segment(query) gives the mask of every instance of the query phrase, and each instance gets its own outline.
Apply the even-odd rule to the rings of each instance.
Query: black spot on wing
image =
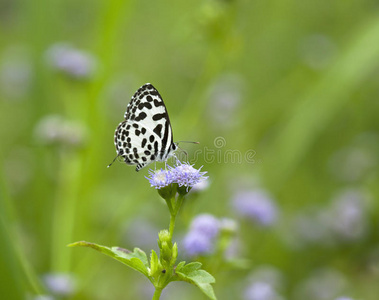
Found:
[[[145,107],[148,109],[152,109],[152,107],[151,103],[147,102],[142,102],[144,103],[140,103],[138,106],[138,109],[141,110]]]
[[[162,113],[160,114],[156,114],[151,118],[155,121],[157,121],[162,119],[166,117],[166,113]]]
[[[158,124],[154,129],[153,132],[156,133],[160,138],[161,136],[162,126],[163,128],[162,124]]]
[[[135,119],[135,121],[139,121],[144,120],[147,116],[148,115],[144,112],[141,112]]]
[[[154,103],[155,107],[164,106],[164,104],[162,100],[160,100],[154,99]]]
[[[147,140],[148,139],[144,138],[141,143],[141,148],[144,148],[147,142]]]

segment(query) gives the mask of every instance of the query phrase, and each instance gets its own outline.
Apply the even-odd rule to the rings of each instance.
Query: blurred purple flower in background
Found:
[[[363,238],[366,234],[368,227],[367,204],[367,197],[360,191],[351,189],[349,190],[344,190],[338,194],[336,198],[333,199],[331,205],[325,218],[326,222],[334,236],[345,241],[355,241]]]
[[[284,300],[284,299],[279,292],[282,287],[283,281],[281,272],[275,268],[270,266],[262,266],[259,267],[251,273],[248,279],[249,283],[243,293],[243,299],[246,300]]]
[[[330,158],[328,165],[330,173],[338,180],[344,182],[356,182],[364,179],[376,172],[378,164],[378,158],[377,154],[379,146],[379,137],[376,133],[364,132],[355,137],[351,145],[345,147],[340,150],[335,152]]]
[[[95,70],[96,66],[96,60],[90,53],[77,49],[70,45],[65,43],[58,43],[53,45],[47,50],[46,55],[47,60],[50,65],[58,71],[77,79],[87,79],[94,75]]]
[[[28,296],[27,300],[29,299],[36,300],[52,300],[56,299],[52,296],[48,295],[37,295],[37,296],[30,298]]]
[[[29,91],[31,86],[32,76],[32,65],[27,49],[20,46],[12,46],[3,51],[1,56],[0,67],[0,93],[7,98],[17,100],[26,96]]]
[[[185,253],[189,256],[194,256],[210,254],[212,253],[214,249],[213,241],[214,240],[199,232],[193,231],[189,231],[183,240],[183,246]]]
[[[48,291],[52,293],[54,295],[62,297],[67,297],[75,293],[76,289],[76,282],[74,278],[71,274],[65,273],[50,273],[43,276],[43,281]]]
[[[334,300],[355,300],[353,298],[342,296],[343,297],[339,297]]]
[[[209,105],[211,109],[207,109],[210,115],[210,119],[217,128],[228,128],[235,125],[236,120],[235,115],[239,106],[240,105],[244,88],[244,81],[240,74],[223,74],[214,82],[210,88],[209,95]]]
[[[237,192],[234,196],[232,200],[232,204],[235,211],[241,216],[250,218],[259,224],[265,226],[269,226],[274,224],[277,220],[278,215],[278,211],[277,207],[275,203],[268,194],[268,193],[260,189],[250,190]]]
[[[209,254],[213,252],[214,248],[215,239],[219,233],[220,225],[219,220],[213,216],[209,214],[202,214],[197,216],[192,220],[189,231],[186,235],[183,240],[183,247],[186,254],[190,256],[193,256]]]
[[[305,243],[323,245],[335,245],[342,242],[347,243],[352,243],[363,239],[367,234],[369,227],[369,218],[368,214],[369,206],[369,199],[367,195],[361,191],[356,189],[347,189],[339,192],[326,207],[316,208],[309,213],[302,213],[295,218],[291,234],[294,243],[298,244]]]
[[[273,287],[269,284],[265,282],[263,282],[257,281],[248,286],[244,293],[244,299],[247,300],[282,300],[283,298],[279,295],[277,293]]]
[[[209,238],[210,239],[214,238],[218,235],[220,227],[220,223],[219,220],[212,215],[210,214],[200,214],[195,217],[191,222],[190,231],[195,232],[196,232]]]
[[[122,234],[122,238],[123,242],[132,247],[137,246],[143,249],[151,249],[157,247],[157,243],[156,243],[158,228],[154,226],[152,222],[148,218],[137,217],[124,225]]]
[[[191,190],[191,193],[204,191],[204,190],[208,189],[208,188],[210,184],[209,180],[202,180],[194,185],[193,186]]]
[[[48,115],[39,120],[34,129],[34,134],[37,141],[43,144],[58,144],[74,146],[80,146],[86,141],[87,135],[87,129],[82,123],[75,121],[65,120],[62,116],[56,115]]]
[[[344,290],[348,287],[348,283],[346,279],[343,274],[336,270],[327,268],[325,269],[320,269],[313,272],[310,276],[300,283],[295,292],[295,299],[304,300],[302,299],[313,300],[328,300],[333,299],[342,294]]]

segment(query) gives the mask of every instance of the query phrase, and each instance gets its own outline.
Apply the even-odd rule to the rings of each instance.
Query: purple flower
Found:
[[[349,241],[355,241],[365,236],[368,226],[367,222],[366,201],[366,197],[358,190],[344,190],[333,200],[330,207],[327,212],[324,220],[329,227],[332,233],[342,240]]]
[[[212,253],[213,249],[213,240],[208,237],[200,232],[194,231],[190,231],[185,237],[183,241],[184,252],[185,251],[189,256],[194,256],[208,254]]]
[[[183,241],[184,251],[190,256],[209,254],[213,251],[215,240],[219,233],[220,227],[220,223],[218,219],[213,216],[209,214],[200,214],[193,219],[190,226],[190,230],[185,237]]]
[[[210,184],[208,180],[203,180],[199,182],[194,185],[193,186],[191,190],[191,194],[193,192],[200,192],[205,190],[209,187],[209,183]]]
[[[267,226],[271,225],[276,222],[278,213],[276,205],[266,192],[262,190],[253,190],[251,191],[238,192],[235,196],[233,200],[233,206],[236,212],[242,216],[245,216],[250,218],[262,225]]]
[[[170,167],[170,173],[171,171],[173,178],[174,183],[178,183],[179,187],[183,186],[187,187],[187,190],[197,184],[207,179],[209,177],[205,176],[204,175],[208,172],[200,172],[200,171],[202,167],[198,169],[193,168],[193,166],[188,163],[181,163],[179,160],[178,163],[176,167],[174,168]]]
[[[154,171],[150,169],[149,172],[149,176],[151,177],[144,177],[148,179],[151,185],[151,187],[156,187],[154,188],[159,189],[165,187],[169,185],[173,182],[173,177],[171,172],[166,170],[161,169],[161,170]]]
[[[16,100],[21,99],[27,95],[30,90],[33,74],[32,64],[30,58],[28,54],[28,49],[18,46],[11,46],[2,51],[0,62],[0,87],[1,95],[12,100]]]
[[[319,300],[334,299],[344,291],[348,286],[348,282],[343,274],[336,270],[327,268],[329,269],[320,269],[313,271],[311,275],[302,282],[301,281],[295,292],[297,296],[296,299],[310,299]]]
[[[82,123],[74,121],[66,120],[62,116],[58,115],[47,115],[40,120],[36,125],[34,129],[34,134],[37,141],[43,144],[58,144],[70,146],[80,146],[85,143],[87,136],[87,129]]]
[[[353,300],[353,298],[342,296],[343,297],[339,297],[334,300]]]
[[[47,289],[53,294],[59,296],[67,296],[71,295],[75,292],[76,286],[74,278],[70,274],[64,273],[49,273],[51,274],[46,274],[43,278],[43,282],[44,282]]]
[[[93,56],[88,53],[84,51],[79,50],[67,44],[61,43],[54,45],[48,49],[47,53],[47,57],[48,61],[52,67],[59,71],[78,79],[88,78],[88,77],[92,76],[95,70],[95,60]]]
[[[284,299],[279,295],[278,295],[273,286],[266,282],[262,281],[256,281],[258,282],[254,282],[245,290],[244,297],[245,300],[277,300]]]
[[[228,128],[236,124],[236,120],[239,120],[235,116],[241,104],[244,92],[245,83],[244,79],[238,74],[230,73],[232,74],[223,74],[216,79],[214,83],[210,86],[209,93],[209,105],[211,109],[208,109],[209,115],[209,120],[211,124],[219,129]]]
[[[200,172],[201,168],[196,170],[193,166],[188,163],[182,163],[178,160],[178,165],[175,167],[169,167],[169,170],[162,170],[157,171],[149,170],[149,177],[146,177],[149,181],[152,187],[155,187],[156,189],[160,189],[169,185],[172,183],[177,183],[181,187],[183,186],[187,188],[187,191],[195,185],[202,182],[208,178],[207,176],[203,176],[208,172]]]
[[[33,296],[32,300],[54,300],[56,299],[52,296],[46,295],[38,295],[34,297]],[[28,297],[27,299],[29,299]]]
[[[190,230],[193,232],[197,232],[197,233],[205,236],[210,239],[211,239],[215,238],[218,234],[219,233],[220,223],[218,219],[213,216],[209,214],[201,214],[197,216],[192,220]]]

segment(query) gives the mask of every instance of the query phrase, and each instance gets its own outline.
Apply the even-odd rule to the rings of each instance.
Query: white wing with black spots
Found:
[[[125,120],[119,124],[115,132],[115,143],[117,155],[123,158],[124,162],[130,165],[136,165],[136,172],[152,162],[157,161],[166,161],[169,156],[177,149],[177,145],[173,141],[173,136],[170,122],[166,107],[159,93],[151,84],[147,83],[138,89],[131,99],[128,105],[124,116]]]

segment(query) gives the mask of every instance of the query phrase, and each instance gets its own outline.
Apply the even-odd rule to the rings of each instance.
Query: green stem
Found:
[[[160,299],[161,291],[162,293],[162,288],[158,287],[156,287],[152,300],[158,300]]]
[[[169,230],[171,241],[172,239],[173,233],[175,225],[176,217],[182,205],[184,198],[183,196],[179,195],[177,200],[176,203],[173,201],[171,200],[166,202],[175,203],[173,207],[170,210],[171,215],[170,219],[170,223]]]
[[[171,215],[170,220],[170,224],[169,228],[170,238],[172,242],[172,238],[175,225],[176,218],[176,214],[174,213],[172,214]]]

